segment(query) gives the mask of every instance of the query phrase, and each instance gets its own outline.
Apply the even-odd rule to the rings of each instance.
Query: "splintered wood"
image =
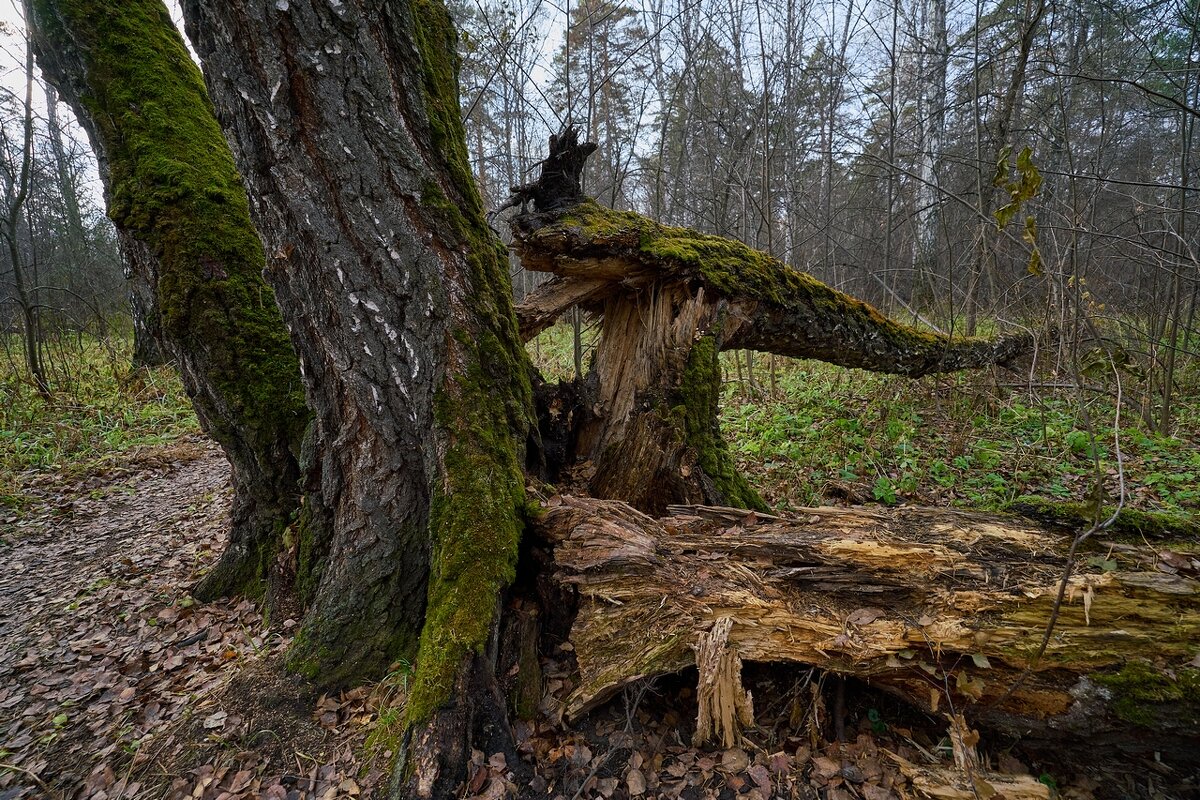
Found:
[[[741,744],[743,729],[754,724],[752,697],[742,684],[742,662],[737,652],[727,641],[734,622],[730,617],[724,617],[716,621],[710,631],[701,634],[694,648],[699,677],[697,690],[699,707],[697,726],[693,741],[698,747],[717,739],[726,750]]]
[[[1117,695],[1093,674],[1114,671],[1132,660],[1183,667],[1200,649],[1200,582],[1185,574],[1160,571],[1161,555],[1152,547],[1099,542],[1105,559],[1080,558],[1045,654],[1034,664],[1058,587],[1070,534],[1040,529],[1017,517],[934,509],[807,509],[788,519],[729,509],[676,506],[671,517],[654,519],[620,502],[556,496],[536,527],[553,548],[555,580],[576,589],[580,605],[570,634],[581,677],[566,706],[568,716],[580,716],[633,680],[700,666],[701,724],[727,743],[750,716],[736,665],[742,660],[810,665],[866,680],[927,711],[965,710],[974,724],[1054,738],[1076,731],[1100,731],[1174,748],[1197,745],[1197,727],[1178,714],[1157,714],[1159,730],[1133,729],[1113,712]]]
[[[1035,800],[1051,800],[1050,788],[1029,775],[1012,775],[978,771],[967,773],[956,767],[952,768],[917,765],[885,750],[911,784],[918,797],[934,800]]]

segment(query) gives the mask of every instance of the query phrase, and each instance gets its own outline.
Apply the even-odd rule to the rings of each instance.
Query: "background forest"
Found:
[[[473,165],[488,207],[500,209],[511,187],[534,177],[548,134],[573,120],[600,146],[586,168],[586,191],[604,205],[742,240],[875,305],[891,316],[956,334],[1050,325],[1064,332],[1055,348],[1039,355],[1036,376],[955,377],[910,384],[743,353],[727,358],[726,430],[741,461],[776,504],[809,504],[835,499],[896,501],[910,496],[996,506],[1025,494],[1090,496],[1098,473],[1111,501],[1120,494],[1109,427],[1122,407],[1130,504],[1183,510],[1196,508],[1194,443],[1199,274],[1195,199],[1200,46],[1194,4],[897,1],[568,3],[475,1],[451,4],[461,29],[462,106]],[[83,136],[27,64],[20,30],[8,27],[10,71],[0,121],[0,170],[3,180],[0,323],[4,330],[5,378],[0,403],[9,474],[164,438],[191,427],[186,401],[168,376],[127,370],[133,336],[116,238],[103,213]],[[567,377],[583,371],[592,331],[577,314],[573,331],[557,327],[532,344],[538,360]],[[514,293],[520,298],[545,278],[522,270],[513,256]],[[154,363],[149,337],[140,337],[136,363]],[[3,490],[16,500],[15,476]]]

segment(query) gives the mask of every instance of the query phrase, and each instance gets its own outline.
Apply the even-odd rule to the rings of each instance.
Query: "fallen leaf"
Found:
[[[646,779],[642,772],[638,769],[631,769],[626,776],[626,785],[631,796],[641,796],[646,790]]]
[[[751,779],[761,791],[763,795],[769,797],[772,791],[772,782],[770,774],[766,766],[756,764],[750,767],[747,772]]]
[[[203,720],[203,727],[209,730],[224,727],[228,713],[222,710],[214,713]]]
[[[860,626],[868,625],[877,620],[886,616],[886,612],[881,609],[872,607],[864,607],[851,612],[846,621],[849,624]]]
[[[741,772],[747,769],[750,764],[750,760],[745,750],[738,748],[732,748],[727,750],[722,754],[721,765],[722,770],[729,772]]]

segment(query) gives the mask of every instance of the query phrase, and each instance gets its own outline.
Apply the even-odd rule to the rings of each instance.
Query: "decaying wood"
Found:
[[[783,519],[734,509],[675,508],[675,515],[657,520],[615,501],[560,496],[551,500],[536,530],[552,546],[555,580],[577,591],[580,606],[570,634],[581,678],[564,711],[576,718],[634,680],[690,668],[715,636],[739,660],[810,665],[866,680],[931,713],[960,712],[974,723],[1030,739],[1100,751],[1113,748],[1148,750],[1195,766],[1200,760],[1200,722],[1194,688],[1174,690],[1197,677],[1187,666],[1200,650],[1200,563],[1191,556],[1167,558],[1150,546],[1095,543],[1100,559],[1085,560],[1070,580],[1068,596],[1044,656],[1034,664],[1071,537],[1010,516],[915,508],[884,510],[813,508]],[[1133,666],[1144,671],[1153,690],[1134,690],[1112,678]],[[1016,690],[1009,690],[1028,667],[1033,669]],[[1165,564],[1193,564],[1182,570]]]
[[[698,705],[697,726],[693,741],[699,746],[711,741],[718,741],[727,749],[742,744],[741,732],[745,727],[753,725],[754,717],[752,697],[742,684],[742,661],[736,649],[730,646],[728,639],[733,623],[732,617],[722,617],[714,622],[709,630],[700,634],[698,640],[693,646],[698,673]]]
[[[581,178],[586,159],[598,148],[595,143],[579,141],[578,132],[573,126],[568,126],[558,134],[551,134],[549,141],[549,151],[546,159],[542,162],[539,178],[532,183],[511,187],[512,196],[500,210],[532,202],[536,211],[547,211],[571,206],[583,199]]]
[[[1051,792],[1049,787],[1031,775],[1014,775],[993,773],[983,768],[976,746],[980,740],[980,733],[970,728],[962,713],[945,715],[949,723],[949,735],[954,761],[954,768],[916,765],[889,751],[884,751],[898,766],[918,796],[935,800],[977,800],[984,798],[1000,797],[1006,800],[1050,800]]]
[[[764,507],[754,491],[737,473],[718,429],[716,404],[720,373],[717,352],[727,349],[751,349],[910,376],[1010,363],[1031,351],[1035,340],[1025,333],[991,340],[954,337],[923,331],[889,320],[867,305],[738,242],[685,229],[662,226],[636,214],[603,209],[588,199],[545,212],[520,214],[513,220],[514,246],[527,269],[553,273],[556,277],[526,298],[516,311],[523,339],[530,340],[570,308],[579,307],[602,318],[599,338],[581,399],[583,413],[569,415],[578,427],[555,438],[574,442],[574,450],[566,460],[587,463],[587,494],[625,501],[642,510],[661,514],[671,502]]]
[[[909,779],[917,796],[934,800],[978,800],[982,798],[1003,798],[1007,800],[1049,800],[1052,796],[1050,788],[1030,775],[999,774],[980,770],[969,774],[956,766],[955,769],[917,765],[889,752],[884,751],[898,766],[905,777]]]

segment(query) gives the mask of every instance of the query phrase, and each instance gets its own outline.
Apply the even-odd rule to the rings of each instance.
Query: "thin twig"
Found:
[[[29,770],[13,764],[5,763],[0,763],[0,771],[5,770],[16,772],[24,775],[36,782],[39,787],[48,793],[51,791],[50,787],[36,774]]]

